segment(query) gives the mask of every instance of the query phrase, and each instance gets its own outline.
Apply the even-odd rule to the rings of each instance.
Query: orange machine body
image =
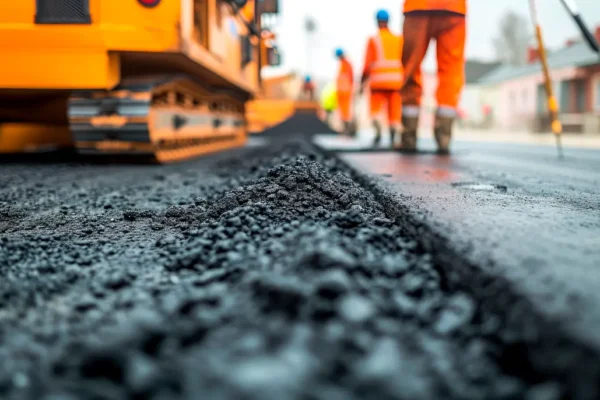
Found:
[[[212,81],[230,85],[248,93],[258,91],[258,76],[255,61],[242,67],[240,63],[241,45],[240,36],[248,33],[241,21],[230,13],[220,0],[164,0],[154,7],[146,7],[136,0],[89,0],[90,23],[36,23],[36,1],[0,2],[0,54],[6,62],[0,63],[0,89],[111,89],[119,83],[122,76],[141,66],[154,72],[184,72],[203,78],[210,71]]]
[[[1,132],[22,132],[22,129],[2,129],[9,124],[25,124],[30,128],[41,124],[42,142],[52,142],[46,126],[73,126],[69,102],[86,91],[86,102],[102,97],[135,99],[154,98],[156,94],[151,84],[145,93],[133,93],[125,83],[152,76],[163,85],[169,77],[177,77],[177,84],[161,88],[168,91],[162,104],[177,106],[182,117],[196,123],[190,111],[211,113],[218,109],[222,116],[226,112],[244,113],[244,106],[260,89],[260,70],[267,60],[261,60],[262,41],[252,30],[259,20],[253,0],[240,10],[229,2],[220,0],[39,0],[32,1],[0,2],[0,58],[5,61],[0,64],[0,151],[5,147],[13,151],[16,146],[2,146],[8,140]],[[149,128],[158,122],[147,120],[159,114],[152,109],[143,116],[136,114],[137,124],[144,119]],[[235,143],[239,144],[245,135],[245,124],[235,123]],[[150,128],[145,145],[155,146],[155,138]],[[155,107],[154,100],[148,102],[147,107]],[[83,123],[80,111],[77,124]],[[107,129],[117,129],[107,122]],[[174,135],[170,148],[174,148]],[[194,146],[200,146],[196,139]]]

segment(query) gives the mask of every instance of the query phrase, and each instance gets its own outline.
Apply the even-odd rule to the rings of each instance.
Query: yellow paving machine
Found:
[[[278,1],[261,0],[29,0],[0,2],[0,102],[0,153],[36,151],[48,147],[73,147],[84,153],[149,154],[160,162],[170,162],[242,145],[247,137],[246,105],[261,89],[260,71],[265,65],[277,65],[277,51],[272,34],[266,41],[260,23],[262,14],[278,14]]]

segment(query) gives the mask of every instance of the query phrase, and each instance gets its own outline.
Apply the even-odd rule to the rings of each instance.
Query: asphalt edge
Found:
[[[351,172],[351,178],[374,195],[376,199],[396,222],[401,218],[407,234],[414,238],[418,244],[418,250],[432,255],[434,267],[443,279],[441,289],[449,293],[464,292],[478,300],[478,307],[474,319],[481,319],[482,309],[497,315],[506,314],[503,306],[493,300],[499,293],[506,303],[519,310],[519,318],[503,318],[505,325],[500,330],[504,340],[497,344],[502,347],[504,354],[498,354],[496,360],[506,374],[518,377],[530,383],[541,383],[552,380],[563,383],[576,398],[594,399],[600,397],[600,349],[596,349],[570,334],[563,328],[560,320],[551,319],[543,314],[508,278],[488,272],[494,270],[495,263],[490,260],[483,260],[478,266],[462,257],[451,245],[451,240],[438,232],[428,223],[425,211],[407,206],[401,195],[390,189],[386,182],[356,169],[337,156],[337,152],[322,148],[315,143],[311,143],[315,150],[326,156],[333,157]],[[558,348],[560,356],[556,357],[556,363],[549,363],[545,357],[539,358],[535,355],[556,353]],[[498,343],[498,334],[493,335],[479,335],[486,340]],[[582,387],[582,382],[595,382],[595,385]],[[544,335],[543,341],[540,334]]]

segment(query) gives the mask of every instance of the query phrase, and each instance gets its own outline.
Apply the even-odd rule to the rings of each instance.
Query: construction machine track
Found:
[[[217,92],[200,84],[185,76],[156,76],[124,80],[120,86],[110,91],[77,91],[72,93],[68,106],[68,112],[70,128],[78,152],[85,154],[149,155],[161,163],[179,161],[204,154],[241,146],[246,142],[245,99],[235,93],[227,92]]]

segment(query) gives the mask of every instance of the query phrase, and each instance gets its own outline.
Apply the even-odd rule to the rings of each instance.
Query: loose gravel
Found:
[[[452,252],[451,243],[428,232],[426,218],[407,209],[377,182],[354,173],[332,156],[319,152],[303,141],[288,141],[165,167],[65,165],[5,165],[0,180],[0,398],[57,400],[86,399],[483,399],[559,400],[600,397],[598,355],[563,334],[559,321],[544,321],[521,295],[516,293],[499,277],[486,276]]]

